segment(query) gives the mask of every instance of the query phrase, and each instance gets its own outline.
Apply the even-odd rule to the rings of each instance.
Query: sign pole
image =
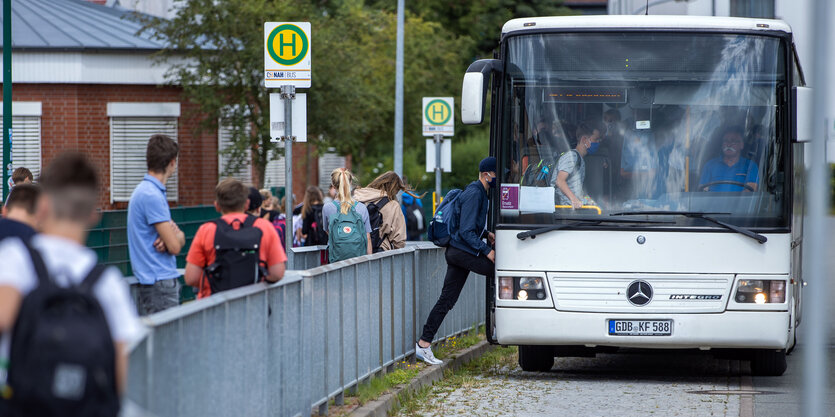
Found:
[[[829,255],[828,217],[829,199],[829,176],[825,146],[828,128],[826,124],[827,106],[827,96],[830,90],[830,69],[827,64],[833,55],[828,40],[832,34],[829,21],[831,6],[829,1],[815,2],[814,12],[810,19],[813,24],[811,80],[810,84],[814,89],[813,123],[814,133],[810,144],[806,144],[806,151],[811,151],[806,189],[808,193],[807,216],[804,220],[804,240],[802,244],[804,260],[802,280],[809,283],[809,288],[804,290],[803,321],[805,331],[801,334],[803,361],[802,375],[803,379],[801,416],[822,416],[829,415],[828,409],[830,353],[830,341],[829,334],[831,318],[827,311],[830,300],[830,274],[826,267]]]
[[[403,79],[404,57],[404,4],[405,0],[398,0],[397,5],[396,55],[396,69],[395,113],[394,164],[394,170],[401,178],[404,174],[403,165],[403,106],[404,84]]]
[[[11,158],[12,146],[12,112],[13,108],[12,103],[12,34],[11,27],[12,23],[11,0],[3,0],[3,16],[7,16],[3,21],[3,62],[4,66],[3,71],[3,108],[3,113],[2,152],[2,183],[3,201],[7,198],[10,191],[9,183],[11,175],[12,162]]]
[[[441,198],[441,184],[442,174],[441,151],[443,139],[443,134],[434,134],[435,150],[435,187],[436,197],[439,201]]]
[[[293,206],[294,208],[292,185],[292,146],[293,142],[292,131],[292,107],[295,96],[295,87],[291,85],[285,85],[281,87],[281,97],[284,101],[284,122],[285,132],[283,137],[285,148],[285,211],[286,215],[285,238],[285,245],[287,257],[287,270],[293,269],[293,251],[292,251],[294,239],[293,224]]]

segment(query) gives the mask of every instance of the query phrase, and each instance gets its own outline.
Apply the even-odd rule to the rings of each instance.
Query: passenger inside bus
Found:
[[[575,138],[571,143],[572,149],[563,153],[559,157],[552,179],[559,205],[570,206],[575,209],[579,209],[584,205],[597,205],[585,192],[584,185],[586,173],[586,167],[583,159],[586,155],[595,153],[599,146],[600,131],[582,122],[577,128]]]

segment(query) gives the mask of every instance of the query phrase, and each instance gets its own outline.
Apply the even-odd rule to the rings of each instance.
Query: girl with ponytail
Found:
[[[332,262],[372,253],[370,236],[371,228],[367,207],[362,203],[354,200],[351,192],[352,186],[355,182],[355,178],[347,168],[337,168],[331,174],[332,185],[336,190],[336,196],[333,202],[325,205],[322,210],[323,218],[328,234],[329,261]]]

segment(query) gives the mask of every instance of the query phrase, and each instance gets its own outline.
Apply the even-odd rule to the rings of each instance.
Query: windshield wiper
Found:
[[[538,235],[552,231],[570,228],[580,226],[596,225],[602,223],[625,223],[629,224],[646,223],[669,224],[674,222],[664,221],[651,221],[627,219],[612,219],[591,217],[589,218],[580,218],[575,221],[552,225],[536,229],[521,232],[516,235],[519,240],[524,240],[529,237],[533,239]]]
[[[732,213],[716,212],[703,212],[681,211],[634,211],[630,212],[623,212],[611,213],[610,216],[639,215],[679,215],[691,218],[698,218],[703,219],[756,240],[758,243],[762,244],[767,241],[767,237],[747,229],[728,223],[709,216],[712,215],[729,215]]]

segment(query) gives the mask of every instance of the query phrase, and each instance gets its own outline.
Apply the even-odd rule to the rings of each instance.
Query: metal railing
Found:
[[[392,369],[396,362],[414,354],[414,346],[430,310],[440,294],[446,269],[444,250],[427,242],[392,251],[364,256],[302,271],[290,271],[278,284],[257,284],[222,293],[146,317],[147,335],[131,348],[127,397],[138,406],[158,416],[214,416],[247,415],[309,416],[316,406],[323,415],[331,398],[341,405],[345,393],[375,374]],[[472,275],[468,280],[456,306],[446,317],[435,340],[440,340],[467,330],[484,321],[486,283],[483,277]]]

